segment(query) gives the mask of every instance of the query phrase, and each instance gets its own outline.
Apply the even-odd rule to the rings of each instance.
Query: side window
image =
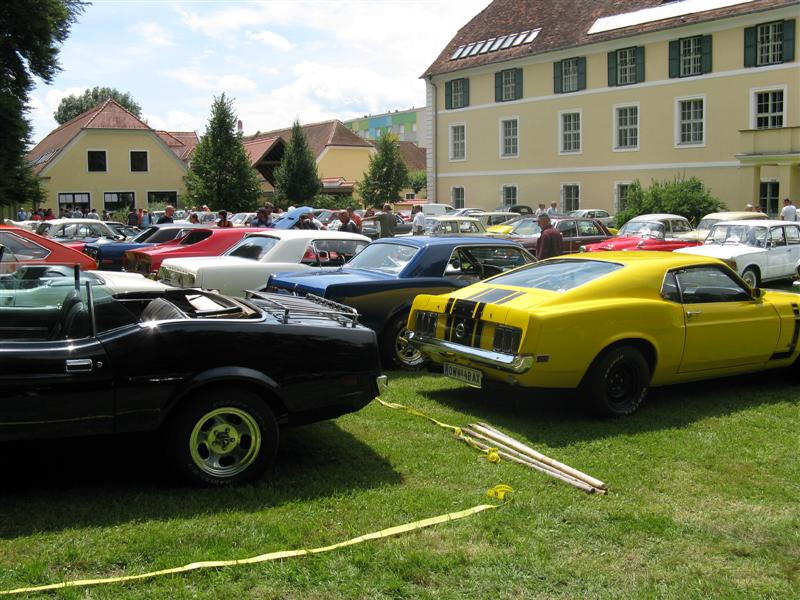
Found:
[[[560,221],[557,226],[557,229],[561,232],[562,236],[567,237],[578,237],[576,222],[571,220],[568,221]]]
[[[456,248],[452,253],[445,270],[445,277],[453,277],[461,279],[466,278],[470,281],[476,281],[480,273],[479,267],[471,257],[460,249]]]
[[[509,246],[475,246],[464,249],[464,253],[469,255],[473,260],[478,262],[483,268],[485,276],[489,276],[513,269],[526,264],[530,261],[522,249]]]
[[[800,228],[794,225],[787,225],[785,228],[786,240],[789,245],[795,245],[800,244]]]
[[[666,275],[662,284],[661,296],[666,300],[680,303],[680,294],[678,288],[676,277],[674,272],[668,272]]]
[[[770,240],[773,247],[786,245],[786,240],[784,234],[784,227],[774,227],[770,229]]]
[[[7,248],[9,252],[13,254],[17,260],[30,259],[45,259],[50,253],[50,251],[28,239],[6,232],[0,232],[0,243]]]
[[[593,222],[589,221],[578,221],[578,227],[580,236],[599,236],[603,234],[599,229]]]
[[[730,302],[746,301],[751,298],[750,293],[721,269],[709,265],[677,271],[676,277],[683,304]]]
[[[670,225],[672,233],[680,233],[687,232],[691,231],[691,228],[687,221],[680,220],[670,220]]]

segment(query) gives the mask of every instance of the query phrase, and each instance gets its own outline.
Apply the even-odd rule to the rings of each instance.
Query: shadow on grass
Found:
[[[75,527],[112,525],[138,520],[184,518],[194,515],[232,511],[252,512],[294,501],[330,496],[354,489],[364,489],[399,483],[403,480],[387,461],[363,443],[330,421],[282,430],[278,460],[266,476],[252,484],[222,489],[191,487],[176,482],[165,467],[156,436],[148,434],[13,443],[0,445],[6,457],[15,457],[5,462],[0,499],[4,514],[0,522],[0,539],[46,531],[55,531]]]
[[[775,370],[756,374],[661,387],[651,389],[641,407],[634,415],[616,418],[599,418],[592,415],[573,391],[541,389],[534,390],[495,385],[482,389],[464,387],[453,389],[420,392],[427,398],[501,428],[523,434],[529,439],[541,441],[552,447],[565,446],[576,442],[596,440],[621,434],[631,434],[679,427],[703,419],[723,416],[763,405],[791,402],[800,403],[799,375],[789,370]]]

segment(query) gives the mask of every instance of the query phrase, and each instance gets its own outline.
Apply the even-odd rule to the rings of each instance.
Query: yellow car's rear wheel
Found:
[[[639,408],[647,392],[651,378],[650,367],[641,352],[635,346],[621,345],[607,349],[597,357],[587,373],[580,387],[580,393],[596,412],[614,416],[631,414]]]

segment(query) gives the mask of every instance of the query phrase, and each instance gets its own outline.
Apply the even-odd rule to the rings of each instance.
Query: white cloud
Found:
[[[143,118],[148,124],[151,127],[158,130],[177,131],[197,131],[201,130],[206,119],[206,116],[195,115],[179,110],[169,110],[165,117],[143,112]]]
[[[287,52],[295,48],[295,45],[291,43],[288,39],[276,33],[266,30],[255,32],[247,31],[246,34],[249,39],[262,42],[275,50],[282,52]]]
[[[257,84],[252,80],[242,75],[232,74],[219,76],[201,72],[194,69],[181,69],[177,70],[169,70],[164,74],[194,89],[221,92],[230,92],[251,91],[257,89]]]
[[[140,23],[135,25],[130,28],[131,31],[141,37],[145,42],[151,46],[160,47],[171,46],[175,45],[166,29],[158,23]]]

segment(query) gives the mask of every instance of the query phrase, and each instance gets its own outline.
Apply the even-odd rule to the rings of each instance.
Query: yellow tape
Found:
[[[92,586],[128,582],[204,569],[225,567],[266,562],[282,559],[323,553],[369,541],[398,535],[475,515],[486,510],[499,508],[508,502],[507,495],[512,490],[508,485],[498,485],[488,491],[487,495],[502,502],[498,505],[480,505],[464,510],[437,516],[389,528],[359,536],[336,544],[317,548],[279,551],[243,559],[197,562],[178,567],[134,575],[69,581],[60,583],[0,591],[0,596],[57,590],[67,588]]]

